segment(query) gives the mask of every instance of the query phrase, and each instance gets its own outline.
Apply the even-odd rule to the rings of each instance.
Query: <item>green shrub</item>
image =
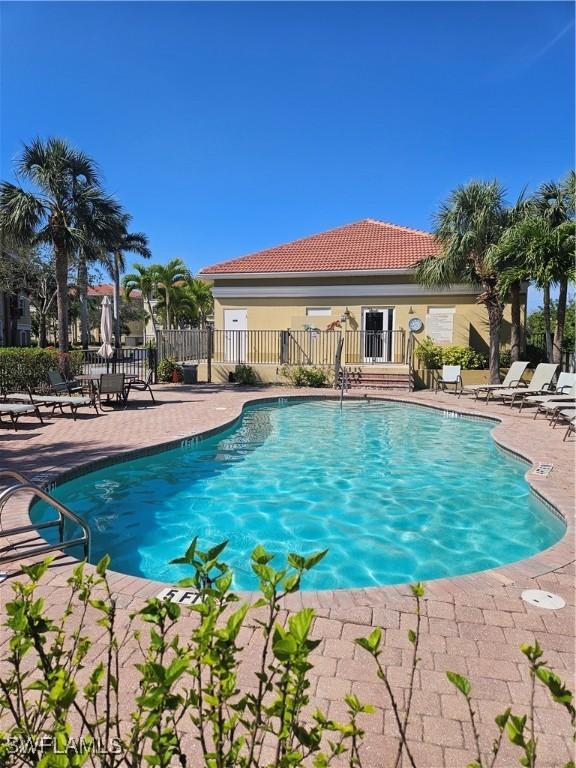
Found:
[[[83,354],[81,350],[74,350],[65,354],[61,354],[54,347],[42,348],[32,348],[9,347],[0,349],[0,389],[8,392],[25,390],[28,386],[34,389],[48,386],[48,371],[59,369],[66,375],[72,377],[82,372]]]
[[[487,361],[486,356],[476,351],[469,346],[451,345],[442,348],[442,363],[448,365],[459,365],[464,369],[472,370],[485,368]]]
[[[433,342],[428,336],[423,341],[416,345],[414,353],[416,357],[422,364],[425,369],[432,370],[438,370],[444,365],[459,365],[464,369],[481,369],[486,367],[487,361],[487,357],[468,346],[456,345],[442,346]]]
[[[183,374],[182,366],[178,364],[175,358],[171,357],[167,357],[160,361],[157,366],[157,380],[162,383],[171,382],[182,382]]]
[[[307,387],[320,388],[326,386],[329,381],[329,375],[326,370],[312,366],[283,366],[281,373],[293,386],[300,387],[302,386]]]
[[[422,341],[416,344],[414,352],[415,356],[425,369],[430,370],[436,370],[442,367],[442,347],[432,341],[429,337],[425,337]]]
[[[511,364],[511,354],[510,350],[503,350],[505,351],[500,351],[499,356],[499,366],[502,368],[509,368]]]
[[[240,364],[235,366],[234,377],[235,382],[241,385],[246,385],[251,386],[257,384],[257,379],[256,374],[251,365]]]

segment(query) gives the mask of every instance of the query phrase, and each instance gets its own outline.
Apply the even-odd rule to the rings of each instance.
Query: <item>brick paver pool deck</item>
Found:
[[[518,715],[526,712],[530,690],[528,669],[518,645],[539,639],[550,667],[574,688],[574,437],[563,443],[564,428],[551,429],[543,418],[534,422],[532,408],[519,413],[507,407],[444,394],[369,391],[368,396],[399,400],[500,419],[492,434],[499,444],[533,462],[526,475],[533,489],[566,518],[566,537],[548,550],[520,563],[476,574],[427,582],[424,602],[420,662],[416,675],[410,743],[417,765],[427,768],[467,765],[474,758],[473,739],[464,701],[446,679],[445,670],[452,670],[471,677],[483,748],[489,750],[495,731],[493,717],[511,704]],[[249,389],[212,385],[160,385],[154,388],[158,403],[152,406],[147,395],[138,393],[129,408],[99,415],[80,413],[76,423],[69,416],[48,418],[43,428],[33,419],[22,418],[18,433],[0,427],[0,467],[17,469],[33,477],[45,473],[50,477],[104,459],[190,436],[220,426],[238,417],[244,404],[255,399],[294,396],[333,396],[334,392],[275,388]],[[343,696],[351,692],[377,708],[374,715],[362,717],[366,733],[363,750],[364,768],[384,768],[394,763],[396,736],[391,707],[368,654],[352,642],[354,638],[367,635],[373,626],[384,627],[388,677],[400,697],[407,687],[411,648],[406,631],[413,625],[415,608],[407,586],[297,593],[285,604],[288,611],[308,604],[316,609],[314,633],[322,641],[314,655],[313,702],[336,719],[344,715]],[[568,717],[540,691],[536,700],[540,766],[561,766],[574,756]],[[135,577],[111,574],[122,620],[166,585]],[[56,606],[63,602],[73,558],[62,556],[49,572],[44,590],[48,602]],[[557,611],[531,607],[519,598],[525,588],[541,588],[562,595],[567,606]],[[241,682],[250,686],[254,681],[254,658],[258,640],[255,623],[248,621],[243,633],[245,660],[240,673]],[[3,530],[26,521],[29,498],[14,497],[5,508],[1,522]],[[10,575],[0,586],[0,600],[3,604],[11,593],[10,582],[21,574],[17,564],[3,567]],[[496,766],[517,765],[518,752],[506,746]],[[125,697],[133,696],[137,680],[127,659]],[[546,478],[533,473],[538,461],[555,465]],[[3,630],[0,645],[8,640]]]

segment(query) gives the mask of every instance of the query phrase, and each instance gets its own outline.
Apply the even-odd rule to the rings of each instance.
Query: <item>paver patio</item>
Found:
[[[494,733],[493,717],[511,704],[518,713],[526,711],[530,690],[527,666],[518,645],[539,639],[550,667],[574,688],[574,439],[562,442],[563,429],[552,430],[543,419],[535,422],[530,408],[519,414],[506,407],[430,392],[378,394],[372,390],[368,396],[389,398],[501,419],[493,434],[498,443],[534,462],[550,462],[555,466],[549,477],[536,476],[530,468],[527,477],[533,488],[566,517],[569,527],[563,540],[545,552],[520,563],[476,574],[427,582],[422,625],[421,660],[416,676],[410,743],[419,767],[466,766],[473,758],[473,738],[463,700],[447,680],[444,672],[449,669],[471,677],[484,748],[489,749]],[[253,399],[308,395],[332,396],[334,392],[268,388],[244,390],[229,386],[203,385],[192,387],[166,385],[154,387],[159,403],[152,407],[146,394],[137,395],[129,408],[100,415],[80,414],[77,421],[57,415],[40,428],[35,419],[23,419],[18,433],[0,428],[0,467],[17,469],[31,476],[47,473],[54,476],[94,461],[189,436],[227,423],[240,414],[243,404]],[[415,607],[406,586],[299,593],[285,602],[287,611],[308,604],[316,609],[315,634],[322,641],[314,657],[313,702],[336,719],[344,715],[342,697],[350,691],[376,707],[376,714],[362,718],[366,733],[363,755],[365,768],[383,768],[394,763],[396,735],[391,708],[368,654],[353,643],[354,638],[367,635],[373,626],[384,627],[389,680],[398,692],[407,689],[411,647],[406,633],[413,624]],[[536,699],[540,766],[563,766],[573,754],[568,718],[541,693]],[[165,585],[135,577],[112,574],[122,621]],[[73,558],[63,556],[45,578],[47,602],[56,606],[63,600]],[[562,595],[567,606],[557,612],[531,607],[519,598],[525,588],[543,588]],[[240,678],[246,685],[254,681],[251,659],[259,641],[253,619],[242,629],[246,652]],[[4,529],[27,520],[28,498],[16,497],[7,504],[0,523]],[[1,603],[10,596],[10,583],[19,573],[16,563],[4,567],[11,574],[0,586]],[[127,658],[125,697],[134,694],[136,679]],[[506,747],[496,766],[517,765],[517,753]]]

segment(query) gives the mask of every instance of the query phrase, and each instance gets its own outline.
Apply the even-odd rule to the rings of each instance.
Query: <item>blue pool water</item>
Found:
[[[489,433],[494,423],[463,418],[425,408],[394,403],[348,401],[342,411],[335,401],[291,401],[250,406],[231,429],[176,449],[122,463],[81,476],[58,487],[54,495],[89,522],[92,533],[92,562],[110,553],[114,570],[171,582],[190,574],[181,566],[168,565],[168,561],[183,554],[194,535],[207,547],[228,538],[227,560],[235,569],[235,587],[251,590],[257,583],[247,567],[251,550],[260,542],[279,555],[275,563],[292,550],[303,554],[328,547],[329,555],[305,578],[304,589],[328,589],[379,585],[430,579],[478,571],[523,559],[553,544],[564,535],[564,524],[532,495],[524,478],[526,465],[499,451]],[[31,512],[36,520],[47,513],[40,503]]]

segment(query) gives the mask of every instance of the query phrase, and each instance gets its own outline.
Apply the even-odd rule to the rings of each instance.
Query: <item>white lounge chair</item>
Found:
[[[488,399],[488,392],[500,389],[506,389],[515,388],[521,385],[524,373],[529,363],[526,361],[514,361],[511,365],[504,379],[501,384],[489,384],[469,385],[462,387],[461,394],[473,393],[477,400],[480,393],[486,393],[486,399]]]
[[[565,442],[571,433],[576,433],[576,418],[572,418],[568,423],[566,432],[565,433],[563,439]]]
[[[444,392],[449,384],[455,386],[454,393],[458,392],[458,388],[462,389],[461,366],[457,365],[443,365],[441,377],[436,380],[435,391],[436,394],[441,386]]]
[[[497,398],[505,401],[510,400],[510,406],[527,396],[534,395],[551,393],[552,389],[552,382],[558,368],[557,364],[542,363],[537,366],[534,372],[532,379],[525,388],[514,388],[502,389],[487,392],[487,401],[491,398]]]
[[[554,412],[550,420],[550,424],[555,428],[559,421],[569,422],[576,417],[576,405],[572,407],[557,408]]]
[[[12,425],[17,432],[17,422],[20,416],[31,413],[35,413],[35,414],[43,425],[42,418],[37,406],[30,404],[20,404],[4,402],[0,402],[0,423],[2,420],[2,414],[7,415],[10,417]]]
[[[551,425],[553,425],[557,422],[559,418],[567,416],[570,411],[572,415],[576,415],[576,401],[572,400],[571,402],[553,401],[547,403],[543,403],[540,405],[536,415],[539,413],[545,413]]]
[[[551,403],[563,404],[576,401],[576,374],[568,373],[560,373],[554,393],[543,395],[532,395],[524,398],[520,405],[520,411],[526,405],[537,405],[535,419],[542,410],[546,410],[545,406]]]

